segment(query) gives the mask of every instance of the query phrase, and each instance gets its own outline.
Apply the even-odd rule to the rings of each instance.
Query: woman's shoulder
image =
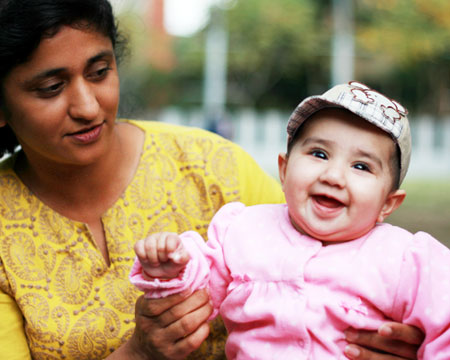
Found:
[[[10,190],[13,188],[22,188],[22,183],[16,174],[14,170],[14,166],[15,162],[16,154],[7,156],[0,161],[0,187],[3,194],[3,197],[10,196],[10,195],[15,196]]]
[[[27,188],[22,182],[15,172],[14,167],[16,154],[11,156],[0,161],[0,214],[3,214],[3,225],[8,221],[15,221],[18,219],[24,219],[34,213],[39,208],[40,202]]]
[[[225,138],[219,135],[204,129],[193,127],[154,121],[128,120],[128,122],[142,129],[145,133],[145,139],[144,152],[152,148],[157,149],[160,155],[165,153],[169,155],[171,159],[183,162],[190,162],[198,160],[207,163],[216,164],[213,166],[228,167],[227,162],[235,172],[238,165],[233,163],[236,161],[248,161],[249,156],[240,146]]]
[[[190,126],[181,125],[162,122],[157,121],[143,120],[123,120],[135,125],[142,129],[145,133],[152,134],[155,136],[176,137],[186,137],[193,136],[210,139],[216,141],[230,143],[230,141],[217,134],[201,128]]]

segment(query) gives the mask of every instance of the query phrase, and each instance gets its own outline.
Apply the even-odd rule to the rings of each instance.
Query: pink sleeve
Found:
[[[450,359],[450,250],[426,233],[420,232],[414,235],[414,241],[405,254],[402,267],[400,283],[395,307],[401,314],[402,322],[413,325],[421,329],[425,334],[425,339],[418,353],[418,359]]]
[[[150,298],[160,298],[181,292],[187,289],[194,291],[208,286],[209,291],[214,310],[211,318],[215,317],[218,313],[219,308],[226,294],[226,290],[231,279],[224,259],[222,245],[229,225],[233,220],[246,206],[241,203],[235,202],[224,205],[216,214],[213,218],[208,229],[208,241],[206,244],[201,236],[197,233],[193,231],[184,232],[180,236],[184,244],[191,257],[191,259],[184,270],[178,277],[170,280],[162,280],[156,279],[151,281],[145,280],[142,276],[142,268],[137,258],[133,265],[129,276],[130,280],[136,287],[145,292],[145,297]]]
[[[209,276],[209,264],[203,253],[206,247],[204,240],[199,234],[193,231],[188,231],[180,235],[183,244],[190,255],[191,259],[177,278],[166,280],[155,279],[150,281],[143,278],[141,265],[138,259],[136,258],[131,270],[129,277],[130,281],[134,285],[140,290],[145,292],[145,297],[156,299],[179,293],[187,289],[194,291],[205,287]]]

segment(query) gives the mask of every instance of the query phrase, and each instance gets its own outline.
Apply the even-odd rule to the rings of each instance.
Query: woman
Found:
[[[2,162],[0,170],[0,323],[0,347],[6,359],[145,359],[184,358],[203,343],[210,330],[205,322],[211,311],[206,292],[179,295],[163,300],[145,301],[128,282],[128,273],[133,261],[133,244],[155,230],[181,232],[190,228],[204,233],[212,214],[225,203],[238,199],[247,204],[279,202],[283,199],[279,185],[261,170],[250,157],[234,144],[205,131],[149,122],[115,121],[119,99],[119,84],[116,61],[121,45],[109,3],[105,0],[0,0],[0,90],[0,153],[13,153]],[[413,358],[420,336],[415,329],[394,323],[392,336],[404,341],[394,346],[377,334],[359,334],[359,339],[351,342]],[[210,359],[222,357],[223,328],[217,322],[211,326],[213,335],[192,357]],[[359,347],[359,359],[383,358],[381,354]]]

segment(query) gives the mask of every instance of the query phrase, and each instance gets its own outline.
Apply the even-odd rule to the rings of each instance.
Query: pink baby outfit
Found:
[[[287,205],[259,205],[247,207],[240,203],[231,203],[224,206],[214,217],[209,228],[207,245],[196,232],[184,232],[181,237],[192,258],[180,277],[169,281],[146,281],[142,278],[140,264],[136,260],[130,275],[130,280],[150,297],[157,298],[179,292],[186,288],[208,287],[214,307],[213,316],[221,314],[229,334],[226,347],[227,359],[346,359],[342,351],[347,343],[344,339],[344,330],[350,327],[375,330],[388,319],[416,326],[427,334],[419,353],[419,359],[450,359],[450,250],[425,233],[412,234],[400,228],[381,223],[363,237],[352,241],[325,246],[320,242],[296,231],[290,223]]]

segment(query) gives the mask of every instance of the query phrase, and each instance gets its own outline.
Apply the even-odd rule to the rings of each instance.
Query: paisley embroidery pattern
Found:
[[[199,174],[189,173],[177,184],[176,199],[181,208],[186,210],[187,213],[198,219],[207,220],[211,218],[213,214],[212,209],[207,199],[207,189],[203,179]]]
[[[20,183],[17,182],[17,178],[12,174],[8,174],[0,177],[0,216],[9,220],[21,220],[26,219],[35,214],[38,208],[39,201],[37,198],[33,197],[29,190]]]
[[[171,213],[160,216],[157,222],[154,223],[150,228],[147,234],[144,234],[147,236],[151,234],[156,232],[171,231],[179,233],[192,229],[190,223],[186,217],[181,214],[177,213]]]
[[[72,237],[74,230],[70,220],[66,218],[60,216],[49,208],[44,206],[40,210],[37,222],[38,229],[40,233],[44,235],[48,240],[57,244],[62,244]]]
[[[213,170],[214,175],[215,175],[222,185],[224,185],[229,188],[237,186],[237,178],[231,173],[234,171],[233,167],[230,167],[230,164],[236,164],[236,159],[235,161],[234,155],[230,148],[220,148],[213,156],[213,160],[211,165]]]
[[[7,262],[17,277],[23,280],[32,281],[45,280],[45,272],[44,270],[45,266],[37,250],[33,239],[28,233],[16,231],[2,239],[1,245],[3,262]]]
[[[113,310],[100,308],[89,311],[78,320],[73,327],[69,335],[68,339],[69,359],[76,359],[85,360],[96,359],[100,359],[107,354],[107,350],[108,340],[116,338],[120,331],[121,327],[120,320],[118,316]]]
[[[70,255],[62,259],[61,263],[58,267],[54,282],[56,294],[64,304],[82,304],[92,291],[93,283],[93,278],[91,274],[81,261],[82,260],[81,256],[72,256]]]
[[[138,290],[133,287],[130,288],[128,278],[129,271],[129,267],[125,265],[120,265],[114,268],[114,274],[107,274],[105,278],[105,291],[107,298],[111,299],[111,304],[113,308],[118,310],[123,313],[132,314],[134,311],[134,304],[137,297],[142,294]]]

